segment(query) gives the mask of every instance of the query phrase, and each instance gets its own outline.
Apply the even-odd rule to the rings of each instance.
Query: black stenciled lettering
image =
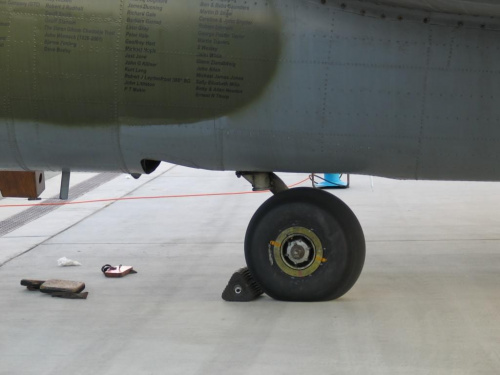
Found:
[[[129,0],[125,13],[126,17],[125,22],[125,28],[124,41],[125,45],[124,86],[124,92],[132,94],[142,94],[168,83],[184,82],[185,78],[169,77],[165,76],[160,69],[159,58],[160,48],[163,46],[158,46],[155,38],[161,27],[163,32],[169,26],[164,24],[165,20],[163,15],[168,14],[168,4],[169,0]]]
[[[200,2],[198,21],[197,58],[197,83],[195,92],[196,97],[209,99],[224,100],[243,94],[243,86],[244,78],[237,75],[238,61],[231,58],[231,47],[245,39],[244,27],[251,26],[253,22],[245,16],[251,9],[251,5],[238,5],[235,0],[205,0]]]

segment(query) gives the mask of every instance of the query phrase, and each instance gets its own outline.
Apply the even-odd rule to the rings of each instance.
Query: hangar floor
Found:
[[[62,206],[26,223],[20,222],[14,229],[0,237],[0,374],[273,374],[498,374],[500,367],[500,223],[498,183],[406,182],[375,178],[352,176],[350,189],[334,192],[355,211],[364,229],[367,242],[367,257],[364,270],[356,286],[340,300],[324,303],[283,303],[264,296],[251,303],[226,303],[219,297],[234,270],[244,266],[243,239],[249,219],[269,194],[108,201]],[[75,199],[79,202],[107,198],[250,191],[249,185],[229,172],[206,172],[164,164],[158,173],[135,180],[121,174]],[[22,278],[59,278],[86,282],[88,300],[59,299],[28,291],[18,284]],[[0,228],[25,213],[28,207],[3,207],[28,201],[0,199]],[[99,269],[104,263],[131,265],[139,272],[121,279],[105,279]],[[82,267],[57,267],[57,260],[63,256],[82,262]],[[44,199],[57,194],[58,178],[48,180]],[[95,178],[95,174],[74,174],[73,185]],[[287,184],[303,180],[307,175],[282,174]]]

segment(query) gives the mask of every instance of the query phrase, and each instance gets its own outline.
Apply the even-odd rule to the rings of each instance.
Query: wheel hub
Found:
[[[291,276],[298,277],[305,277],[310,275],[316,271],[323,261],[323,250],[321,242],[316,234],[307,228],[301,227],[291,227],[281,232],[275,241],[271,241],[273,248],[274,258],[277,264],[282,271]]]
[[[309,257],[314,251],[305,241],[305,239],[300,238],[289,242],[286,248],[286,256],[285,254],[286,259],[290,261],[297,266],[307,261]]]

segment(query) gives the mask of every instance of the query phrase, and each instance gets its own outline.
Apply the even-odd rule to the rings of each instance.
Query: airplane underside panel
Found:
[[[500,15],[500,4],[498,0],[424,0],[379,0],[378,3],[401,7],[406,7],[412,9],[416,9],[428,11],[439,12],[454,14],[478,16],[495,17]]]
[[[21,0],[0,0],[0,169],[42,169],[102,170],[144,173],[142,159],[162,160],[198,168],[247,171],[346,172],[402,178],[476,180],[500,180],[500,105],[499,34],[500,21],[485,15],[499,13],[500,3],[489,1],[428,1],[424,7],[410,0],[388,1],[383,6],[374,2],[305,0],[129,0],[108,3],[97,0],[43,0],[28,2]],[[462,8],[465,15],[453,14]]]

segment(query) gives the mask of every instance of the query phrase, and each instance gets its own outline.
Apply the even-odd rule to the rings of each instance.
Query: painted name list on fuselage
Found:
[[[135,124],[174,123],[194,121],[232,112],[254,100],[263,92],[275,73],[280,51],[279,17],[271,1],[217,0],[125,0],[121,2],[104,2],[100,0],[0,0],[0,80],[16,91],[17,97],[26,97],[26,92],[43,102],[44,111],[31,114],[29,107],[22,116],[38,117],[43,114],[42,121],[67,122],[71,113],[86,123],[128,121]]]

